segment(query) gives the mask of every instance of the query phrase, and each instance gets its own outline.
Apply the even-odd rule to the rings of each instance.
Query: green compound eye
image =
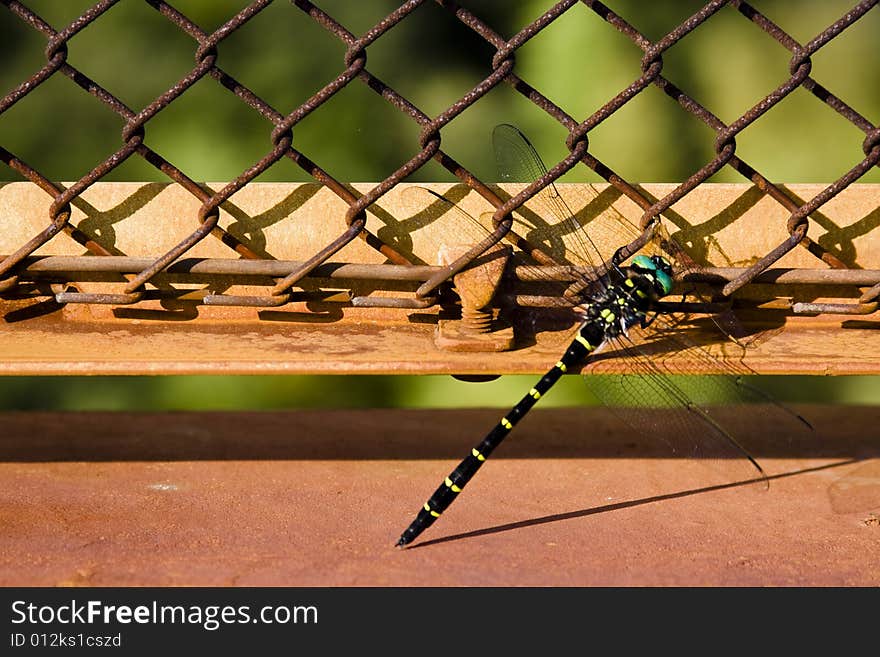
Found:
[[[641,269],[647,270],[652,272],[657,269],[657,266],[648,255],[636,255],[632,261],[633,265]]]
[[[671,266],[668,261],[660,256],[651,257],[644,255],[638,255],[633,258],[633,266],[650,274],[658,281],[665,296],[673,290],[673,280],[670,274]]]
[[[660,284],[663,290],[663,294],[666,295],[670,294],[673,288],[673,280],[671,276],[663,270],[657,269],[655,272],[655,276],[657,280]]]

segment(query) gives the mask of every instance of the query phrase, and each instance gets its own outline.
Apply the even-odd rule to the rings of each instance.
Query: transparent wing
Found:
[[[606,267],[612,253],[603,253],[599,246],[584,229],[587,217],[583,216],[579,219],[560,194],[555,184],[550,183],[531,199],[528,205],[538,211],[532,214],[527,207],[521,208],[518,213],[528,219],[532,228],[526,239],[544,245],[555,254],[563,254],[566,260],[576,265],[597,269]],[[492,139],[495,156],[501,182],[529,184],[547,174],[547,169],[533,145],[516,127],[508,124],[500,124],[493,130]],[[613,224],[617,224],[621,218],[625,224],[612,226],[618,237],[623,229],[633,236],[638,234],[634,227],[621,215],[614,210],[611,214]],[[594,194],[584,200],[584,215],[590,214],[590,205],[599,195]],[[589,219],[596,219],[602,214],[597,212]]]
[[[739,372],[684,337],[680,316],[657,315],[649,329],[631,328],[629,338],[622,338],[604,346],[601,358],[587,370],[594,374],[603,372],[603,359],[620,357],[612,369],[619,370],[619,362],[625,362],[627,374],[588,375],[585,379],[597,398],[617,413],[644,439],[655,439],[664,444],[668,455],[692,456],[709,465],[717,476],[716,483],[767,479],[752,453],[749,439],[770,430],[774,440],[812,442],[816,436],[805,420],[760,391],[745,384]],[[607,265],[619,248],[635,241],[641,231],[610,205],[589,211],[597,202],[598,194],[578,202],[581,211],[575,215],[552,183],[534,197],[535,207],[548,214],[542,224],[555,230],[548,241],[574,236],[567,244],[571,259],[596,267]],[[516,127],[505,124],[494,128],[493,145],[502,181],[531,183],[548,171],[534,147]],[[678,276],[699,267],[658,222],[651,240],[643,250],[661,254],[671,261]],[[725,372],[715,376],[671,376],[655,363],[659,355],[686,352],[691,373]],[[732,328],[728,314],[722,318]],[[727,327],[713,317],[722,330]],[[675,371],[687,370],[679,364]]]
[[[616,190],[605,199],[590,185],[578,185],[575,191],[569,189],[567,202],[554,183],[550,183],[533,197],[527,205],[536,207],[541,216],[534,222],[536,235],[566,245],[568,259],[594,267],[607,267],[620,247],[632,243],[641,236],[642,231],[610,203],[616,196]],[[502,182],[530,183],[545,175],[548,170],[534,147],[524,134],[511,124],[501,124],[494,129],[492,138],[499,175]],[[655,228],[653,241],[645,246],[642,252],[662,254],[669,259],[677,270],[683,272],[695,267],[695,263],[659,223]],[[520,211],[528,216],[528,207]],[[578,208],[576,212],[571,209],[572,203]],[[542,230],[551,234],[542,235]]]
[[[592,271],[592,279],[607,275],[610,281],[615,280],[615,266],[623,263],[617,255],[621,248],[632,244],[641,238],[643,232],[611,204],[617,193],[602,196],[590,185],[580,185],[573,189],[567,189],[568,202],[551,182],[516,212],[531,226],[526,238],[551,250],[555,257]],[[492,141],[501,182],[517,182],[529,184],[547,174],[548,170],[534,147],[524,134],[511,124],[501,124],[493,130]],[[640,249],[640,253],[661,254],[670,261],[677,275],[682,275],[695,268],[695,263],[658,221],[653,227],[652,239]],[[571,207],[572,202],[577,209],[576,213]]]
[[[533,223],[533,234],[528,235],[531,241],[543,241],[553,247],[558,255],[576,264],[583,264],[601,273],[607,270],[609,263],[622,264],[616,256],[619,250],[640,240],[643,231],[629,220],[611,204],[618,192],[610,188],[600,195],[592,186],[582,185],[566,190],[569,200],[563,199],[555,185],[550,184],[529,201],[528,206],[534,206],[536,212],[532,213],[527,206],[517,211]],[[493,145],[501,181],[530,183],[547,173],[547,169],[533,145],[514,125],[501,124],[493,132]],[[690,273],[701,271],[701,267],[666,229],[661,221],[653,225],[651,239],[641,248],[640,253],[663,255],[672,265],[677,279],[682,280]],[[746,327],[730,308],[717,309],[709,316],[721,332],[742,348],[754,348],[779,329]],[[710,308],[712,299],[697,286],[688,285],[686,295],[692,301]],[[571,210],[572,203],[577,209],[576,213]]]
[[[620,248],[632,244],[641,237],[642,230],[611,205],[618,192],[610,188],[600,195],[592,186],[582,185],[566,190],[568,202],[552,182],[517,212],[530,223],[529,241],[542,244],[553,252],[555,257],[602,272],[606,270]],[[494,129],[492,139],[501,182],[530,183],[546,174],[547,169],[540,156],[526,136],[514,126],[504,123]],[[639,252],[663,255],[672,265],[677,278],[682,279],[689,273],[699,271],[701,267],[669,233],[660,221],[653,226],[652,238]],[[710,316],[722,333],[742,347],[754,347],[771,334],[764,329],[756,333],[748,331],[730,310],[724,309]],[[707,305],[711,300],[691,285],[687,295],[693,301]]]
[[[445,245],[453,245],[470,247],[480,243],[492,229],[490,217],[476,218],[464,210],[458,205],[441,194],[425,187],[415,185],[406,188],[401,196],[408,203],[418,208],[423,208],[422,224],[436,222],[440,229],[438,233],[439,237],[435,235],[432,246],[436,247],[438,241]]]
[[[439,238],[435,238],[435,246],[448,246],[471,247],[481,242],[493,228],[491,211],[481,214],[479,219],[468,213],[458,205],[441,194],[425,187],[414,185],[404,189],[403,196],[417,207],[429,207],[428,214],[442,226]],[[518,268],[522,270],[523,277],[532,280],[539,280],[547,275],[541,273],[541,266],[525,258],[525,252],[529,251],[529,246],[521,243],[520,233],[527,227],[520,223],[514,217],[514,225],[507,239],[520,249],[514,252],[514,258]]]
[[[766,488],[767,474],[757,461],[759,454],[790,454],[807,450],[813,453],[817,440],[816,433],[806,419],[747,381],[747,368],[738,369],[725,360],[720,360],[686,338],[686,334],[667,317],[659,316],[652,327],[630,329],[629,336],[609,341],[585,370],[584,379],[592,394],[641,436],[650,436],[668,446],[667,456],[696,459],[706,471],[706,484],[722,484],[736,482],[759,482]],[[665,367],[667,358],[676,360],[673,376]]]

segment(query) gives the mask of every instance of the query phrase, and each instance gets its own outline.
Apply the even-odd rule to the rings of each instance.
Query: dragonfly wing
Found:
[[[528,207],[521,207],[518,213],[528,218],[532,225],[532,230],[527,237],[531,241],[549,246],[554,255],[562,254],[567,262],[597,270],[605,270],[611,253],[603,254],[558,190],[555,184],[551,182],[538,192],[529,203],[538,212],[530,212]],[[499,174],[501,181],[530,184],[547,174],[548,170],[531,142],[514,125],[502,124],[493,129],[492,142]]]
[[[753,383],[747,368],[728,359],[715,357],[704,348],[688,340],[687,331],[666,316],[658,316],[650,329],[635,327],[629,330],[629,336],[611,341],[585,372],[585,381],[594,395],[618,414],[637,431],[666,441],[672,452],[706,460],[714,471],[730,482],[767,479],[757,457],[818,453],[819,437],[807,420]],[[627,374],[619,374],[620,363],[626,366]]]
[[[728,414],[712,406],[696,403],[674,378],[665,375],[631,347],[622,343],[614,351],[624,351],[626,360],[627,374],[603,373],[601,366],[591,368],[584,378],[592,393],[633,431],[629,444],[635,451],[633,455],[665,461],[668,480],[650,479],[639,483],[636,492],[641,495],[661,495],[680,489],[680,481],[700,481],[700,487],[736,485],[766,485],[766,474],[753,456],[727,426]]]

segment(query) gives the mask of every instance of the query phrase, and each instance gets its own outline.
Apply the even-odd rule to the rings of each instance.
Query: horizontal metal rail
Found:
[[[340,253],[348,259],[317,264],[281,297],[269,292],[277,282],[300,270],[328,235],[328,220],[341,209],[326,189],[312,184],[252,184],[222,208],[218,226],[250,238],[242,244],[262,257],[231,258],[221,242],[204,242],[156,271],[135,302],[117,304],[65,303],[83,293],[115,300],[121,285],[156,261],[154,257],[187,231],[197,209],[180,187],[147,183],[97,183],[72,206],[71,234],[57,238],[16,264],[15,283],[0,292],[0,372],[8,374],[136,373],[321,373],[411,372],[479,375],[542,372],[569,340],[572,319],[553,310],[571,305],[565,294],[571,282],[593,271],[580,264],[537,264],[517,241],[490,304],[497,327],[483,323],[476,332],[499,333],[508,321],[514,334],[497,341],[477,334],[465,355],[435,344],[435,335],[447,317],[455,318],[470,283],[459,275],[445,280],[435,296],[420,298],[417,289],[446,270],[439,253],[450,246],[465,250],[493,229],[483,198],[461,185],[425,185],[455,202],[470,218],[403,184],[368,213],[368,229],[391,239],[413,264],[395,264],[359,240]],[[863,292],[880,282],[880,247],[869,228],[878,204],[878,187],[853,184],[825,208],[818,238],[851,264],[845,268],[828,267],[800,248],[728,297],[721,293],[775,237],[770,229],[785,210],[750,185],[702,185],[680,201],[663,218],[668,231],[699,264],[678,281],[676,295],[699,289],[701,298],[670,299],[663,309],[697,318],[732,310],[752,330],[770,336],[742,354],[708,323],[692,323],[689,335],[726,362],[742,361],[749,371],[784,373],[867,373],[880,371],[875,302],[860,303]],[[637,223],[641,210],[605,185],[557,185],[583,227],[598,241],[622,220]],[[0,186],[0,253],[10,253],[39,222],[51,200],[25,182]],[[513,231],[565,255],[579,246],[565,226],[547,224],[539,206],[528,203],[516,213]],[[683,354],[657,353],[669,370],[687,372],[703,366]],[[84,255],[80,236],[105,240],[108,253]],[[792,195],[807,197],[822,185],[793,185],[786,188]],[[644,193],[659,197],[672,185],[643,185]],[[523,186],[497,186],[500,195],[514,197]]]
[[[43,278],[68,281],[87,280],[85,274],[121,274],[138,272],[152,259],[123,256],[94,257],[90,256],[30,256],[23,261],[18,273],[21,282]],[[299,268],[302,263],[298,261],[186,258],[171,263],[158,274],[190,276],[197,281],[200,276],[261,277],[283,276]],[[438,266],[409,266],[384,264],[325,263],[312,270],[308,278],[318,279],[367,280],[372,282],[395,281],[424,282],[443,268]],[[802,285],[842,285],[869,286],[880,282],[880,270],[848,269],[811,269],[771,268],[751,280],[755,284]],[[541,282],[552,281],[564,282],[573,280],[572,271],[588,277],[591,271],[582,267],[536,266],[514,266],[511,271],[511,277],[516,280]],[[698,272],[689,273],[683,278],[684,282],[718,283],[733,280],[742,272],[742,268],[705,267]]]
[[[40,288],[28,287],[27,282],[119,281],[119,275],[136,273],[152,262],[150,258],[136,258],[125,256],[27,256],[18,270],[18,284],[23,296],[40,296]],[[228,277],[234,279],[284,277],[303,266],[300,261],[187,258],[173,262],[156,274],[156,280],[167,280],[179,283],[199,283],[217,277]],[[385,264],[325,263],[314,268],[304,280],[349,281],[365,281],[380,289],[395,289],[392,283],[402,282],[423,283],[444,269],[438,266],[409,266]],[[752,284],[786,286],[837,286],[864,287],[880,284],[880,270],[848,269],[799,269],[771,268],[752,279]],[[563,283],[575,280],[575,274],[587,278],[592,274],[587,268],[550,266],[513,266],[507,276],[511,282]],[[699,271],[687,274],[680,283],[698,282],[713,285],[718,288],[740,276],[744,269],[705,267]],[[842,304],[812,304],[807,312],[815,313],[828,312],[854,312],[842,310]],[[147,298],[183,298],[183,293],[173,289],[157,290]],[[516,296],[523,305],[543,305],[558,306],[565,298],[560,294],[555,297],[546,297],[545,303],[523,302],[521,296]],[[500,293],[507,296],[522,294],[507,286]],[[187,297],[196,303],[201,297],[190,293]]]

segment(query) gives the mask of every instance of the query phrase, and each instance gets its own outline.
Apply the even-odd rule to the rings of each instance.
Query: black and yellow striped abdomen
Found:
[[[568,370],[582,365],[588,355],[600,344],[602,336],[601,331],[596,335],[584,335],[585,330],[594,326],[585,324],[580,331],[563,356],[501,420],[486,436],[459,464],[436,490],[424,505],[408,528],[403,533],[396,544],[400,547],[407,545],[429,526],[445,511],[498,445],[502,442],[517,423],[534,405],[559,379]],[[597,333],[594,329],[587,333]]]
[[[540,398],[568,371],[582,366],[590,354],[607,339],[626,331],[629,326],[645,321],[646,312],[651,303],[658,295],[653,278],[648,274],[638,274],[628,271],[619,284],[608,288],[579,309],[583,324],[562,357],[471,451],[445,479],[426,502],[413,521],[396,542],[398,547],[407,546],[446,510],[491,454]]]

